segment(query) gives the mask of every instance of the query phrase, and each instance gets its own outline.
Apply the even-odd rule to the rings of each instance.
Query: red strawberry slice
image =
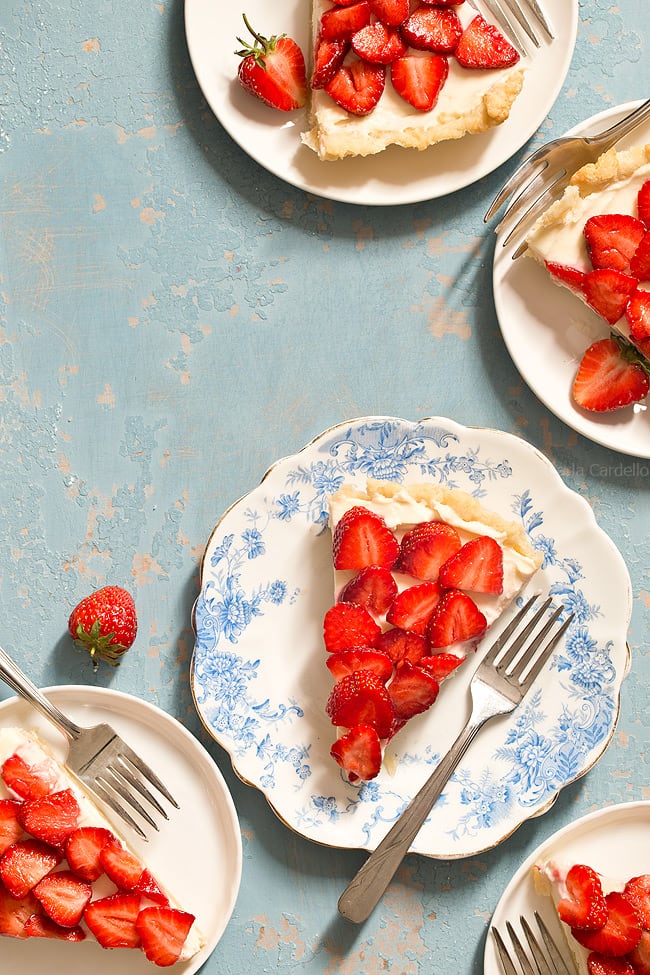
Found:
[[[397,627],[414,632],[421,635],[425,634],[431,616],[438,604],[441,597],[442,590],[437,582],[425,582],[418,585],[410,587],[404,590],[396,597],[386,615],[387,622]]]
[[[391,569],[395,563],[399,554],[399,544],[394,534],[388,527],[382,517],[361,506],[355,506],[346,512],[335,527],[332,540],[334,568],[357,570],[373,565]]]
[[[474,538],[466,542],[440,569],[439,582],[443,588],[454,588],[489,594],[500,594],[503,590],[503,550],[495,539],[487,535]]]
[[[65,855],[71,869],[78,878],[92,883],[102,875],[104,870],[100,860],[100,854],[102,849],[110,840],[114,839],[113,833],[108,829],[101,827],[83,826],[73,831],[68,837],[65,844]]]
[[[380,21],[388,26],[398,26],[405,20],[409,13],[410,4],[408,0],[369,0],[371,11],[374,16]]]
[[[159,966],[169,966],[174,964],[180,956],[182,949],[195,918],[192,914],[170,907],[144,907],[138,916],[136,926],[141,942],[141,946],[148,960]]]
[[[636,947],[641,937],[641,926],[638,914],[632,906],[620,892],[610,892],[605,898],[608,913],[606,923],[598,929],[586,929],[572,928],[572,935],[579,943],[591,951],[610,956],[618,957],[626,955]]]
[[[648,394],[650,383],[649,377],[633,353],[626,349],[612,337],[596,341],[587,349],[580,363],[573,385],[573,396],[576,403],[581,407],[589,411],[604,412],[622,408],[641,400]]]
[[[37,798],[48,794],[55,788],[56,778],[56,770],[52,763],[44,761],[35,765],[28,765],[20,755],[14,753],[5,760],[2,767],[2,777],[5,784],[11,792],[23,799]]]
[[[404,22],[400,29],[403,38],[409,45],[417,50],[427,51],[442,54],[450,54],[454,52],[463,33],[462,24],[458,15],[454,9],[423,4],[415,9]]]
[[[407,50],[407,46],[397,28],[388,26],[379,21],[375,21],[354,34],[351,39],[351,45],[354,52],[361,58],[374,64],[388,65],[397,58],[403,56]]]
[[[138,883],[144,870],[144,864],[135,856],[125,849],[117,838],[111,837],[101,850],[99,859],[104,871],[111,881],[122,891],[132,891]]]
[[[307,98],[307,87],[305,61],[301,48],[293,39],[283,34],[267,38],[254,30],[244,14],[244,22],[254,39],[253,43],[237,38],[243,47],[235,53],[242,58],[238,70],[238,78],[243,89],[273,108],[286,112],[295,110],[304,106]]]
[[[376,106],[384,90],[386,77],[386,68],[382,65],[374,65],[362,60],[356,60],[348,64],[344,63],[325,87],[327,94],[342,108],[351,114],[361,116],[369,114]],[[347,566],[352,569],[361,566]]]
[[[169,906],[169,898],[162,890],[154,877],[149,870],[145,868],[133,890],[162,906]]]
[[[0,855],[23,835],[23,830],[21,825],[18,820],[18,812],[21,804],[16,800],[8,799],[0,799]]]
[[[26,937],[37,937],[48,938],[73,942],[82,942],[86,937],[85,931],[79,926],[66,928],[59,925],[46,915],[36,914],[32,914],[26,920],[24,929]]]
[[[650,930],[644,929],[641,934],[641,937],[635,949],[627,956],[633,967],[635,975],[650,975]]]
[[[637,289],[631,296],[625,308],[625,316],[630,328],[630,334],[633,340],[642,342],[650,337],[650,291]]]
[[[336,681],[358,670],[367,670],[372,672],[385,684],[393,674],[393,662],[387,653],[374,649],[361,647],[330,653],[326,660],[326,665]]]
[[[629,961],[624,958],[608,957],[604,955],[593,952],[587,957],[587,966],[589,975],[637,975],[635,969]]]
[[[419,111],[428,111],[433,108],[448,77],[449,69],[447,57],[433,54],[429,56],[407,55],[394,61],[391,66],[391,81],[396,92],[406,101]]]
[[[350,649],[362,646],[375,647],[381,631],[379,626],[364,606],[338,602],[325,613],[323,630],[325,647],[328,652],[332,652]]]
[[[314,60],[314,65],[310,82],[312,89],[320,89],[325,87],[331,80],[336,72],[343,62],[350,46],[348,41],[342,39],[328,40],[320,36],[315,45]]]
[[[62,857],[59,852],[41,841],[34,839],[28,839],[15,842],[6,850],[0,859],[0,879],[10,894],[16,898],[22,898],[31,891],[36,884],[61,862]]]
[[[359,780],[368,781],[376,777],[381,767],[381,746],[379,737],[375,729],[368,725],[358,725],[352,728],[332,745],[329,753],[346,773],[350,782],[354,783]]]
[[[593,269],[605,268],[615,270],[630,275],[630,262],[645,233],[645,227],[640,220],[628,214],[602,214],[590,218],[586,221],[583,232]]]
[[[381,679],[369,671],[357,671],[344,677],[335,684],[329,696],[326,706],[326,712],[334,725],[349,729],[360,724],[368,724],[375,729],[380,738],[386,738],[390,732],[394,714],[392,705],[386,688]]]
[[[627,882],[623,891],[623,895],[632,905],[638,913],[643,927],[650,930],[650,874],[643,874],[632,878]]]
[[[518,51],[513,47],[495,26],[490,24],[479,14],[470,23],[463,33],[455,50],[456,59],[464,68],[495,68],[512,66],[518,62],[520,58]]]
[[[90,884],[79,879],[69,869],[51,873],[43,878],[33,889],[34,896],[39,900],[48,916],[60,926],[69,928],[77,926],[81,920],[84,911],[91,898],[93,892]]]
[[[572,928],[581,929],[597,929],[602,927],[607,919],[608,911],[599,875],[589,866],[582,864],[575,864],[569,870],[566,878],[567,896],[559,901],[557,909],[560,919]]]
[[[439,682],[449,676],[458,666],[462,664],[465,658],[444,651],[425,656],[421,658],[418,665],[429,673]]]
[[[397,585],[394,578],[389,569],[380,566],[373,565],[360,570],[345,586],[341,591],[338,598],[339,602],[353,603],[364,607],[371,613],[377,616],[383,616],[386,612],[397,594]]]
[[[428,653],[428,642],[423,635],[397,627],[393,627],[380,634],[377,643],[377,649],[382,651],[388,655],[394,664],[407,660],[412,663],[418,663],[423,656]]]
[[[485,631],[487,624],[486,618],[468,594],[456,589],[451,589],[444,592],[432,616],[428,629],[429,644],[432,649],[441,648],[460,642],[479,639]]]
[[[395,675],[388,687],[388,692],[393,705],[396,718],[402,721],[408,720],[414,716],[427,710],[435,701],[439,692],[439,683],[432,674],[408,662],[404,661],[398,665]]]
[[[348,40],[357,32],[370,23],[371,15],[369,3],[365,0],[360,0],[344,7],[334,7],[324,12],[321,18],[321,36],[327,40]]]
[[[551,277],[578,294],[582,293],[586,272],[571,266],[556,262],[546,261],[545,266]]]
[[[40,910],[40,905],[30,892],[21,898],[14,897],[0,882],[0,936],[7,936],[17,938],[24,938],[30,936],[25,929],[26,923],[30,917]]]
[[[454,527],[444,522],[434,521],[419,524],[405,534],[402,539],[399,558],[395,567],[397,571],[405,572],[422,581],[437,581],[440,567],[461,548],[461,539]]]
[[[76,799],[71,789],[65,789],[45,796],[25,801],[18,814],[20,822],[25,830],[37,839],[56,847],[62,846],[72,831],[77,827],[81,813]]]
[[[638,193],[637,199],[638,213],[639,217],[646,227],[646,228],[650,230],[650,180],[646,180],[641,187]]]
[[[646,232],[639,244],[630,261],[630,273],[640,281],[650,281],[650,232]]]
[[[585,300],[593,310],[610,324],[614,324],[623,316],[627,302],[637,286],[637,282],[635,278],[622,272],[612,269],[597,269],[586,274],[582,286],[582,293]]]
[[[140,894],[119,892],[93,901],[87,906],[84,915],[84,920],[102,948],[116,948],[120,947],[135,948],[140,946],[140,936],[136,928],[136,923],[140,910]]]

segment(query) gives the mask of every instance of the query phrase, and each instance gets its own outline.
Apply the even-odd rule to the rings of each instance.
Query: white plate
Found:
[[[650,869],[650,860],[646,855],[650,844],[650,801],[642,801],[611,806],[587,815],[555,833],[530,855],[515,874],[502,895],[492,918],[491,925],[503,932],[509,920],[519,933],[518,918],[523,915],[531,921],[535,910],[541,915],[561,946],[563,941],[560,923],[549,899],[535,892],[532,876],[532,868],[536,862],[554,856],[575,863],[585,863],[601,873],[624,881]],[[502,975],[502,969],[495,949],[493,937],[488,933],[484,955],[484,975]]]
[[[229,135],[259,164],[291,185],[332,200],[370,205],[406,204],[436,198],[469,185],[496,168],[526,143],[549,113],[568,71],[574,49],[578,19],[578,0],[545,0],[545,8],[557,35],[553,43],[544,42],[531,58],[523,92],[515,102],[509,120],[489,132],[438,145],[421,152],[393,147],[373,157],[320,162],[315,153],[300,143],[300,132],[306,128],[305,112],[277,113],[246,93],[236,80],[240,59],[234,52],[239,46],[236,39],[247,32],[241,16],[244,9],[251,24],[264,35],[287,33],[299,43],[307,59],[310,46],[310,4],[302,0],[286,0],[282,5],[270,5],[264,0],[251,0],[244,6],[212,0],[185,0],[185,26],[189,51],[196,76],[207,102]]]
[[[174,719],[151,704],[117,691],[87,686],[62,686],[45,689],[46,696],[80,725],[108,722],[158,772],[180,804],[180,810],[171,810],[169,820],[146,842],[116,823],[131,845],[184,907],[195,915],[207,944],[192,960],[174,965],[173,971],[179,975],[192,975],[203,965],[217,945],[232,913],[240,885],[242,861],[241,835],[234,805],[221,773],[202,745]],[[65,971],[66,975],[113,975],[119,966],[120,975],[151,975],[155,968],[140,951],[127,949],[104,950],[90,940],[73,944],[38,938],[23,940],[1,939],[2,971],[39,975],[46,971]],[[17,726],[36,729],[60,759],[64,759],[65,741],[55,728],[22,699],[12,698],[0,703],[0,727]]]
[[[493,286],[496,311],[503,338],[515,364],[526,382],[547,408],[571,428],[596,443],[639,458],[650,458],[650,418],[646,401],[638,406],[603,415],[589,414],[575,406],[571,394],[572,385],[579,362],[586,348],[595,340],[609,334],[606,323],[566,289],[554,284],[543,267],[526,256],[512,261],[513,244],[503,247],[501,238],[497,235],[493,271]],[[633,109],[639,102],[622,105],[592,117],[567,134],[590,135],[603,130]],[[621,149],[650,141],[650,120],[618,144]]]
[[[629,665],[626,634],[632,608],[628,570],[614,545],[598,526],[588,503],[566,487],[544,455],[517,437],[495,431],[469,429],[441,417],[415,423],[388,417],[356,419],[328,430],[296,455],[275,463],[257,488],[233,506],[214,529],[203,558],[200,594],[193,613],[196,635],[191,684],[198,712],[208,731],[229,753],[239,777],[262,791],[280,819],[305,837],[334,847],[373,849],[456,736],[469,706],[467,687],[472,668],[449,679],[431,711],[412,720],[394,739],[381,774],[359,790],[348,784],[328,754],[335,734],[324,710],[332,682],[324,660],[322,619],[333,598],[331,536],[327,526],[328,495],[345,481],[365,482],[367,476],[407,482],[429,479],[476,494],[487,507],[523,523],[546,561],[535,582],[568,604],[577,614],[564,646],[525,704],[509,718],[495,720],[480,733],[413,846],[415,851],[442,859],[469,856],[498,844],[527,819],[548,809],[562,787],[587,771],[602,754],[614,730],[622,681]]]

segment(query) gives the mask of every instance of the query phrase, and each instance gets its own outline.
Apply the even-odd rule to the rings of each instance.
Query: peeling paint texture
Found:
[[[38,684],[110,685],[156,704],[181,720],[205,745],[228,781],[240,816],[244,847],[243,882],[231,924],[202,973],[209,975],[311,972],[320,975],[480,975],[486,927],[503,888],[524,858],[554,830],[601,805],[650,797],[648,709],[650,606],[650,462],[636,462],[581,438],[549,413],[518,375],[501,337],[491,297],[492,229],[483,225],[485,208],[521,154],[476,185],[439,200],[395,208],[362,208],[313,198],[268,174],[238,148],[207,108],[188,61],[181,2],[3,0],[0,7],[0,565],[1,642]],[[632,671],[624,686],[618,731],[600,764],[562,795],[546,815],[523,826],[502,847],[467,861],[440,862],[408,856],[372,920],[357,929],[338,919],[335,902],[364,856],[311,844],[282,825],[260,794],[238,780],[227,757],[200,727],[190,692],[191,618],[203,549],[221,513],[258,482],[273,460],[293,453],[322,430],[347,418],[367,415],[448,416],[469,426],[488,426],[523,435],[555,464],[566,484],[586,497],[628,564],[633,584]],[[557,102],[529,145],[536,146],[602,109],[649,95],[650,31],[633,0],[580,0],[579,36],[571,67]],[[79,598],[106,582],[128,585],[136,598],[140,627],[137,642],[118,669],[98,668],[73,650],[66,633],[68,615]]]

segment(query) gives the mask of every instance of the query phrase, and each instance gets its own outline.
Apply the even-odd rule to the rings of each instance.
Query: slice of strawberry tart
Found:
[[[182,909],[96,806],[75,778],[57,761],[36,734],[19,728],[4,728],[0,730],[0,935],[23,939],[38,937],[77,942],[93,938],[101,947],[138,949],[153,963],[163,968],[193,957],[205,942],[192,914]]]
[[[641,874],[624,881],[616,881],[602,875],[585,863],[569,863],[556,859],[550,859],[534,867],[534,883],[538,893],[551,898],[560,921],[577,975],[650,975],[650,874]]]
[[[330,752],[352,782],[375,778],[381,767],[383,746],[414,716],[425,711],[436,701],[441,682],[453,673],[541,565],[542,555],[533,548],[522,526],[484,508],[472,495],[431,483],[401,485],[393,482],[369,480],[364,486],[346,484],[329,499],[336,601],[325,614],[323,629],[328,668],[335,681],[326,705],[327,714],[340,733]]]

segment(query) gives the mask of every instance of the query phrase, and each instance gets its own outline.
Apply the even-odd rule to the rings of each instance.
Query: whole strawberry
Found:
[[[120,663],[121,658],[132,645],[137,633],[137,620],[135,606],[132,596],[124,589],[118,586],[105,586],[81,600],[71,613],[68,623],[68,630],[76,646],[84,649],[89,653],[96,668],[100,659],[114,666]]]
[[[290,111],[305,106],[307,94],[306,72],[304,58],[301,49],[293,39],[283,34],[267,38],[257,33],[250,25],[245,15],[243,15],[244,22],[255,40],[252,44],[237,37],[242,49],[234,52],[242,58],[238,71],[239,80],[243,88],[272,107],[284,111]]]

